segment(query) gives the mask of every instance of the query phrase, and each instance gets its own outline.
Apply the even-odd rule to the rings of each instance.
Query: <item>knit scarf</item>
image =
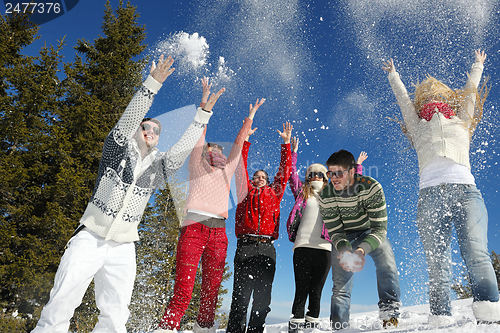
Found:
[[[420,117],[425,120],[430,121],[435,113],[436,113],[436,109],[443,114],[445,118],[450,119],[453,115],[454,117],[455,113],[448,104],[440,102],[434,102],[427,104],[423,105],[420,111]]]

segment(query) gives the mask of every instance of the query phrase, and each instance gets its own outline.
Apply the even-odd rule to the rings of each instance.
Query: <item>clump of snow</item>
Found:
[[[340,262],[339,260],[339,262],[342,267],[348,271],[352,272],[356,272],[359,271],[359,268],[362,264],[362,260],[357,254],[348,252],[344,252],[339,255]]]
[[[189,34],[185,32],[178,32],[157,43],[156,48],[156,53],[168,55],[172,55],[176,62],[176,67],[183,66],[189,67],[196,69],[206,64],[209,51],[209,46],[205,38],[197,33]]]

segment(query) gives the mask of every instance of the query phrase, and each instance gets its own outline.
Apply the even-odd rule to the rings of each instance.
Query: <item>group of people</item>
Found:
[[[322,290],[331,267],[334,285],[331,299],[330,328],[336,330],[349,327],[350,305],[354,273],[362,271],[368,255],[374,260],[379,297],[379,315],[384,327],[398,325],[401,305],[399,279],[395,257],[387,235],[388,217],[384,192],[380,182],[362,173],[362,164],[368,155],[362,151],[356,161],[352,153],[342,149],[333,153],[324,164],[308,165],[303,182],[297,172],[299,138],[292,137],[292,125],[286,122],[279,134],[283,140],[280,164],[272,183],[265,169],[257,170],[250,179],[248,171],[249,138],[257,131],[252,125],[255,114],[266,100],[262,99],[252,103],[227,157],[219,144],[205,142],[206,131],[214,106],[225,89],[211,95],[209,80],[202,79],[202,100],[193,121],[179,141],[164,154],[156,148],[162,128],[158,120],[145,117],[158,91],[167,77],[174,71],[172,58],[161,56],[157,65],[153,62],[149,76],[135,95],[118,122],[106,138],[94,191],[78,227],[69,241],[55,277],[54,285],[34,332],[67,332],[75,309],[79,305],[90,282],[94,280],[99,319],[93,332],[125,332],[136,269],[134,241],[139,240],[137,228],[149,198],[167,177],[175,173],[189,156],[189,192],[177,249],[174,293],[155,333],[169,333],[179,330],[181,320],[190,302],[198,265],[201,261],[202,281],[199,312],[193,329],[194,333],[216,333],[215,311],[226,258],[228,240],[225,229],[231,178],[235,175],[238,201],[235,218],[236,253],[234,259],[234,286],[226,333],[264,332],[266,315],[270,312],[271,292],[276,266],[275,242],[279,237],[280,203],[288,183],[296,200],[286,223],[289,239],[293,244],[293,263],[296,287],[289,327],[291,333],[318,326]],[[470,139],[481,117],[487,89],[478,89],[486,55],[478,49],[465,89],[453,90],[431,76],[416,86],[413,101],[409,96],[391,58],[383,66],[402,112],[404,121],[403,130],[417,151],[420,173],[417,225],[428,263],[430,315],[429,324],[439,327],[453,324],[451,313],[451,234],[454,227],[470,280],[473,298],[472,309],[478,324],[500,323],[500,306],[497,282],[487,247],[487,213],[481,194],[476,188],[469,161]],[[246,313],[253,297],[249,319]]]

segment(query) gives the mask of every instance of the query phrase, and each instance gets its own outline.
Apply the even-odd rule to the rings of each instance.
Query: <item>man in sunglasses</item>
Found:
[[[144,117],[152,104],[154,97],[167,77],[174,71],[173,60],[170,56],[166,59],[161,56],[157,67],[153,61],[149,77],[138,90],[125,110],[118,122],[105,139],[94,191],[77,229],[68,243],[55,277],[54,286],[50,294],[50,299],[44,308],[34,333],[51,332],[67,332],[75,309],[80,304],[88,286],[94,279],[96,304],[100,311],[99,319],[93,331],[105,333],[126,333],[125,325],[129,316],[128,306],[131,298],[136,271],[135,247],[134,242],[139,240],[137,228],[149,199],[157,187],[163,183],[166,177],[173,175],[182,165],[201,136],[212,114],[212,108],[223,91],[213,95],[203,108],[199,108],[193,121],[179,141],[166,153],[159,152],[156,147],[161,131],[161,125],[157,120]]]
[[[333,329],[344,329],[349,327],[350,304],[353,281],[353,274],[362,270],[365,262],[365,255],[371,256],[376,266],[377,283],[379,296],[379,315],[384,327],[397,326],[401,303],[398,271],[391,245],[387,237],[387,214],[385,198],[381,184],[371,177],[360,175],[355,172],[356,165],[353,154],[345,150],[340,150],[330,156],[326,163],[328,170],[327,175],[330,179],[330,183],[320,192],[319,203],[320,211],[332,243],[332,273],[334,284],[331,306],[330,321]]]

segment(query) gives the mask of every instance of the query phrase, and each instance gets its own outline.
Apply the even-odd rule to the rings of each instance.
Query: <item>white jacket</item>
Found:
[[[154,96],[162,85],[150,76],[134,96],[116,125],[108,135],[105,141],[94,191],[80,222],[93,232],[107,240],[113,240],[117,242],[131,242],[139,240],[137,228],[150,197],[169,175],[173,175],[182,165],[201,136],[209,119],[212,114],[199,109],[193,121],[178,142],[165,153],[160,152],[155,147],[143,159],[136,141],[133,137],[150,107],[153,101]]]
[[[401,109],[405,125],[411,138],[417,153],[420,173],[425,167],[434,157],[439,156],[446,157],[470,169],[469,155],[470,141],[469,127],[474,116],[475,108],[475,95],[472,94],[467,97],[464,108],[465,112],[460,113],[448,119],[440,112],[435,113],[430,121],[428,121],[419,117],[412,100],[410,99],[406,89],[397,72],[391,72],[388,77],[391,86]],[[483,72],[483,64],[476,62],[472,67],[467,85],[473,85],[477,88]]]

